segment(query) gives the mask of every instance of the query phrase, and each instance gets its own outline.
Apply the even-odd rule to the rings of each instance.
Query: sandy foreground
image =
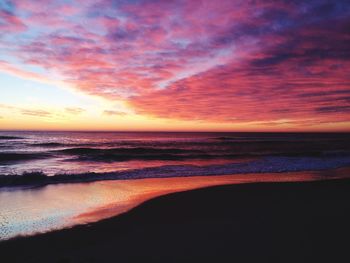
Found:
[[[0,243],[1,262],[204,262],[350,262],[348,248],[350,233],[350,179],[334,179],[322,181],[254,183],[218,186],[164,195],[148,201],[124,214],[94,223],[30,237],[18,238]]]

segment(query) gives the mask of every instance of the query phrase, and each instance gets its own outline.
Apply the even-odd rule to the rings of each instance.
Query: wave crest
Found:
[[[48,176],[44,173],[38,172],[25,173],[20,175],[0,175],[0,187],[21,186],[34,186],[50,184],[65,183],[75,183],[88,182],[102,180],[120,180],[131,179],[154,178],[180,177],[193,176],[227,175],[232,174],[263,173],[281,173],[286,172],[309,171],[332,169],[341,167],[350,166],[350,156],[343,156],[341,157],[329,157],[325,158],[313,157],[305,157],[301,158],[295,157],[268,157],[248,162],[217,165],[200,166],[188,165],[170,165],[132,170],[101,173],[65,174],[59,174],[52,176]]]

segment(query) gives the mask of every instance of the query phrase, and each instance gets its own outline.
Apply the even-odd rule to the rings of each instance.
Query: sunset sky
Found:
[[[0,129],[59,130],[143,130],[220,131],[350,131],[350,2],[346,0],[311,0],[307,1],[267,0],[167,0],[83,0],[79,1],[63,0],[0,0]]]

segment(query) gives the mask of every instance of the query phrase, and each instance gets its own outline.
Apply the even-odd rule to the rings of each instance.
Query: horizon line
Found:
[[[248,131],[250,130],[244,131],[217,131],[209,130],[205,131],[205,130],[201,131],[191,130],[87,130],[56,130],[52,129],[48,130],[42,129],[18,129],[6,130],[0,129],[0,132],[89,132],[93,133],[94,132],[99,133],[97,132],[106,133],[350,133],[350,129],[349,131],[313,131],[308,130],[302,131]]]

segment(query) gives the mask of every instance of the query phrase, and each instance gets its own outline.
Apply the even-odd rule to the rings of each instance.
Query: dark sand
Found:
[[[26,238],[21,238],[0,243],[0,262],[139,262],[288,262],[350,262],[350,180],[338,180],[297,183],[268,183],[233,185],[214,187],[166,195],[147,202],[123,215],[86,226],[79,226],[74,228]]]

